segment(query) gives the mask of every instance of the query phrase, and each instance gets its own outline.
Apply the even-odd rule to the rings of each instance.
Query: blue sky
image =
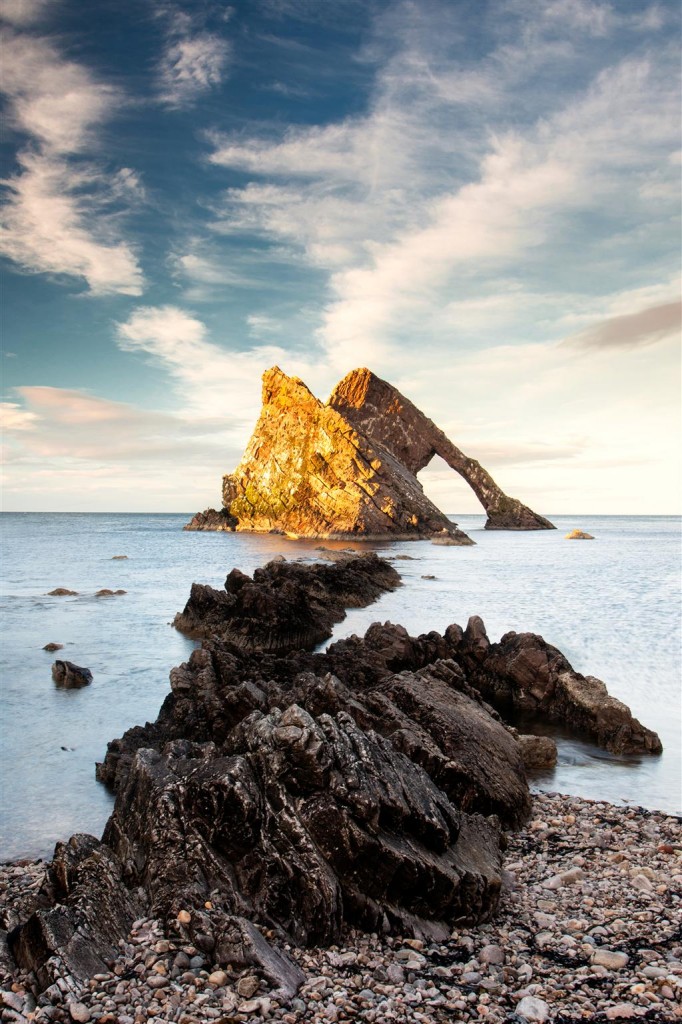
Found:
[[[508,491],[546,514],[679,512],[680,336],[680,9],[676,2],[561,0],[263,0],[172,2],[168,0],[0,0],[3,63],[2,280],[4,507],[9,510],[194,510],[219,503],[220,477],[237,463],[258,414],[261,372],[274,363],[303,378],[322,399],[348,370],[365,364],[400,387],[469,454],[479,459]],[[429,494],[448,512],[479,510],[462,480],[434,464],[420,476]]]

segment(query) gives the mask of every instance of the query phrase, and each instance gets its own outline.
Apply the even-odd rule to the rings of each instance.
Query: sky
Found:
[[[323,400],[346,372],[364,365],[397,386],[510,493],[544,514],[677,514],[680,508],[680,7],[675,0],[219,0],[0,0],[3,118],[0,233],[2,341],[3,507],[10,511],[195,511],[220,504],[221,476],[237,465],[259,413],[261,372],[274,364],[299,377]],[[419,476],[428,494],[448,513],[481,511],[464,481],[436,461]]]

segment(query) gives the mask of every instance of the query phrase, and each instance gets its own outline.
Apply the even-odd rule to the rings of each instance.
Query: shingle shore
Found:
[[[185,1024],[278,1021],[294,1024],[352,1021],[445,1024],[452,1021],[521,1022],[635,1021],[668,1022],[682,1019],[682,824],[679,818],[662,813],[553,794],[535,795],[532,818],[524,829],[509,835],[503,896],[496,919],[487,925],[453,930],[450,941],[437,944],[350,932],[343,946],[326,949],[286,949],[306,974],[306,982],[293,1000],[283,1004],[252,971],[237,973],[209,963],[181,934],[165,938],[159,921],[138,920],[109,974],[97,976],[80,992],[50,990],[35,1002],[26,976],[0,955],[1,1021],[64,1021],[136,1024],[152,1020],[162,1024]],[[44,863],[0,866],[0,914],[2,918],[43,881]]]

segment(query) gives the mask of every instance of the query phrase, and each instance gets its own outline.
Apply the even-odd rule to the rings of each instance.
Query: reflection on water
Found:
[[[77,831],[100,832],[111,808],[111,796],[94,780],[94,763],[102,758],[108,741],[132,725],[155,719],[167,691],[169,668],[187,659],[193,645],[168,625],[186,600],[193,580],[221,587],[228,571],[236,565],[247,573],[276,556],[317,558],[320,541],[292,541],[283,537],[181,532],[188,515],[70,515],[6,514],[0,517],[4,577],[0,658],[3,741],[0,751],[0,858],[50,854],[55,841]],[[660,733],[665,749],[661,758],[618,758],[550,729],[559,739],[559,763],[553,773],[534,778],[535,787],[677,811],[680,807],[680,643],[679,520],[671,518],[556,517],[557,531],[510,533],[482,531],[482,517],[462,517],[457,522],[478,541],[474,548],[440,547],[423,541],[364,545],[394,559],[404,585],[366,609],[353,609],[335,631],[335,638],[364,631],[374,620],[400,622],[414,635],[481,615],[493,641],[509,630],[538,632],[565,653],[578,671],[598,676],[647,725]],[[93,684],[79,691],[56,690],[49,671],[56,656],[92,669]],[[596,536],[589,544],[564,541],[563,534],[576,526]],[[59,585],[79,592],[78,597],[47,597],[46,593]],[[126,589],[125,596],[94,598],[101,588]],[[66,645],[57,655],[41,650],[51,640]],[[345,542],[323,542],[325,546],[343,550]]]

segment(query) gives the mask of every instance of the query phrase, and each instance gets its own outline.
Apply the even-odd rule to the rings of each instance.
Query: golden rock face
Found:
[[[415,475],[438,453],[471,485],[488,513],[488,528],[527,529],[552,528],[552,524],[502,492],[478,463],[464,456],[421,411],[389,384],[366,369],[355,370],[338,384],[326,405],[319,401],[299,378],[288,376],[275,366],[263,374],[262,409],[253,434],[238,467],[223,479],[223,514],[236,520],[236,529],[314,537],[446,537],[456,544],[474,543],[428,499]]]

